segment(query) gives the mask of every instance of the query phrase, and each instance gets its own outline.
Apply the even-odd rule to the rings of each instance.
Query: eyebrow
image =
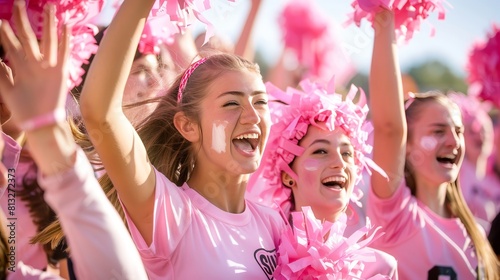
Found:
[[[328,145],[332,143],[328,140],[324,139],[316,139],[318,140],[314,140],[309,146],[310,147],[316,144],[324,144]],[[354,146],[350,143],[346,141],[342,141],[339,146],[342,147],[352,147]]]
[[[431,123],[430,126],[433,127],[444,128],[448,126],[448,124],[440,123]],[[463,124],[459,125],[456,125],[454,124],[455,127],[461,127],[465,126]]]
[[[245,94],[244,92],[238,91],[227,91],[229,92],[224,92],[217,97],[218,98],[220,98],[229,95],[244,96]],[[267,92],[263,91],[254,91],[250,93],[250,96],[253,96],[261,94],[267,94]]]

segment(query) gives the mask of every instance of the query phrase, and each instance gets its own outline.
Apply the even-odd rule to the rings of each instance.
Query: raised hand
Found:
[[[67,67],[69,48],[69,32],[66,26],[61,33],[61,42],[58,46],[58,37],[55,19],[55,6],[51,4],[45,5],[43,32],[40,44],[39,44],[28,20],[24,1],[17,1],[14,5],[13,18],[17,35],[15,35],[8,21],[2,21],[0,28],[1,41],[6,52],[8,62],[14,74],[13,79],[9,79],[8,68],[4,66],[0,68],[0,93],[5,103],[14,113],[12,117],[13,121],[19,125],[38,117],[63,109],[68,90],[66,84],[68,72]]]

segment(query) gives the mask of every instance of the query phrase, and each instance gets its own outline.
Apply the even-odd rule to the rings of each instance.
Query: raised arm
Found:
[[[397,54],[397,47],[394,29],[394,16],[392,12],[385,10],[376,14],[374,26],[375,35],[369,81],[370,87],[370,108],[374,131],[374,137],[373,160],[389,175],[389,181],[375,171],[371,177],[371,186],[375,194],[381,198],[388,198],[396,191],[404,177],[404,170],[407,127],[403,103],[404,101],[401,76]]]
[[[125,0],[119,9],[109,26],[102,40],[88,73],[81,95],[80,102],[82,117],[90,138],[101,160],[123,203],[137,227],[146,240],[151,236],[154,199],[155,176],[147,155],[144,145],[131,124],[124,115],[122,108],[122,100],[126,82],[132,65],[135,52],[147,17],[155,0]]]
[[[93,170],[83,152],[76,144],[65,121],[65,100],[68,90],[66,83],[68,76],[69,30],[65,27],[62,33],[62,42],[58,51],[57,33],[55,19],[55,6],[46,6],[44,14],[44,28],[40,48],[28,21],[24,2],[19,1],[15,3],[14,20],[18,37],[15,36],[8,22],[3,22],[0,28],[0,34],[15,74],[13,80],[8,78],[5,65],[0,66],[0,92],[7,105],[13,112],[12,121],[26,132],[27,142],[30,147],[30,152],[39,169],[38,177],[40,185],[45,190],[44,197],[47,202],[57,213],[70,246],[77,276],[82,279],[148,279],[139,255],[129,234],[119,216],[105,196],[93,174]],[[13,278],[20,276],[15,274]]]
[[[258,13],[262,0],[251,0],[251,7],[248,15],[242,30],[238,39],[235,45],[235,54],[242,56],[250,61],[254,60],[255,51],[253,46],[252,33],[256,17]]]

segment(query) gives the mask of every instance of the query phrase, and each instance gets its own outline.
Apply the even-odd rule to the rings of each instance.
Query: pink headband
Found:
[[[188,80],[189,78],[196,69],[208,59],[205,56],[189,66],[188,68],[184,73],[181,79],[177,96],[177,103],[180,104],[182,100],[182,95],[185,88]]]

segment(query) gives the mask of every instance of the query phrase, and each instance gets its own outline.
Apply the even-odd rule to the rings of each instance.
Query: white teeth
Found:
[[[335,182],[345,183],[346,182],[346,178],[345,178],[341,176],[333,176],[329,177],[323,180],[322,183]]]
[[[243,139],[258,139],[259,135],[256,133],[251,133],[247,134],[244,134],[237,137],[235,138],[240,140]]]

